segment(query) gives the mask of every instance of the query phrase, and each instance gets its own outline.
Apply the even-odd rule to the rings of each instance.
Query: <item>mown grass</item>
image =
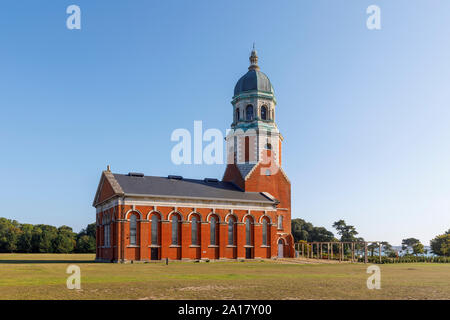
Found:
[[[287,264],[268,261],[195,263],[187,262],[134,264],[115,264],[93,263],[94,255],[78,254],[63,255],[55,254],[0,254],[0,299],[450,299],[450,265],[419,263],[381,265],[381,290],[367,290],[366,281],[370,275],[366,273],[367,264]],[[81,269],[81,290],[67,290],[66,285],[67,276],[66,271],[69,264],[77,264]]]

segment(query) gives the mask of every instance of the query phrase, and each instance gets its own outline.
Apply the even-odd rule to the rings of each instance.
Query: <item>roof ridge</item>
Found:
[[[218,183],[212,183],[199,179],[187,179],[171,181],[165,177],[149,176],[145,179],[119,174],[114,174],[110,172],[103,172],[99,188],[101,189],[106,180],[112,187],[114,196],[149,197],[178,198],[182,198],[216,200],[230,202],[241,202],[272,203],[274,202],[258,192],[251,192],[245,191],[238,187],[235,183],[228,181],[218,181]],[[94,206],[99,204],[97,196]]]

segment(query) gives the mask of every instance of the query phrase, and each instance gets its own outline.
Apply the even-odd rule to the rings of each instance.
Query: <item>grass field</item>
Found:
[[[381,271],[381,290],[368,290],[366,284],[367,279],[370,275],[366,273],[367,264],[294,264],[269,261],[196,263],[190,262],[159,263],[133,264],[115,264],[93,263],[94,255],[88,254],[0,254],[0,299],[450,299],[450,264],[431,264],[421,263],[380,265]],[[67,275],[65,270],[69,264],[77,264],[81,269],[81,290],[67,290],[66,285]]]

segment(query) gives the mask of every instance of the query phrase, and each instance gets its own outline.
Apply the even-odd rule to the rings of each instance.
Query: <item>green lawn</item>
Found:
[[[159,263],[133,264],[115,264],[93,263],[94,255],[88,254],[0,254],[0,299],[450,299],[450,264],[428,264],[424,263],[380,265],[381,271],[381,290],[367,290],[366,281],[370,275],[366,273],[367,264],[288,264],[269,261],[196,263],[190,262]],[[65,270],[69,264],[75,264],[81,267],[81,290],[67,290],[66,285],[67,275]]]

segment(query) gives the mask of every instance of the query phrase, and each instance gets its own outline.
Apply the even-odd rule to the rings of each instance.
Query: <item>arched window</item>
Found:
[[[269,143],[268,142],[265,146],[265,149],[268,150],[272,150],[272,145]]]
[[[236,121],[240,121],[240,115],[239,108],[237,108],[236,111],[236,115],[235,118],[236,116]]]
[[[137,241],[137,219],[136,215],[132,214],[130,218],[130,245],[136,245]]]
[[[246,227],[246,245],[252,245],[252,219],[251,217],[247,217],[246,222],[245,229]]]
[[[178,214],[172,214],[172,244],[175,245],[179,245],[179,218]]]
[[[104,223],[104,246],[109,247],[110,247],[110,221],[108,216],[106,215],[105,214],[103,225]]]
[[[265,174],[266,176],[270,176],[271,174],[271,173],[270,169],[266,169]]]
[[[198,245],[198,222],[199,220],[197,216],[195,215],[193,215],[191,221],[191,244],[194,245]]]
[[[109,247],[111,246],[110,236],[111,234],[111,226],[110,219],[108,216],[106,228],[107,232],[107,241],[106,246]]]
[[[234,245],[235,243],[234,238],[235,240],[235,218],[232,216],[229,217],[228,226],[228,244],[230,245]]]
[[[263,120],[267,120],[267,108],[266,106],[262,106],[261,109],[261,119]]]
[[[281,216],[278,216],[278,229],[282,229],[283,227],[283,216],[279,215]]]
[[[246,120],[249,121],[253,120],[253,114],[254,116],[253,107],[252,105],[247,105],[246,110]]]
[[[268,245],[268,223],[267,218],[264,218],[263,221],[262,239],[262,244],[266,246]]]
[[[151,244],[154,245],[159,245],[159,218],[157,214],[153,214],[151,220]]]
[[[216,216],[212,215],[210,219],[210,244],[212,245],[216,245],[217,243],[217,220]]]

